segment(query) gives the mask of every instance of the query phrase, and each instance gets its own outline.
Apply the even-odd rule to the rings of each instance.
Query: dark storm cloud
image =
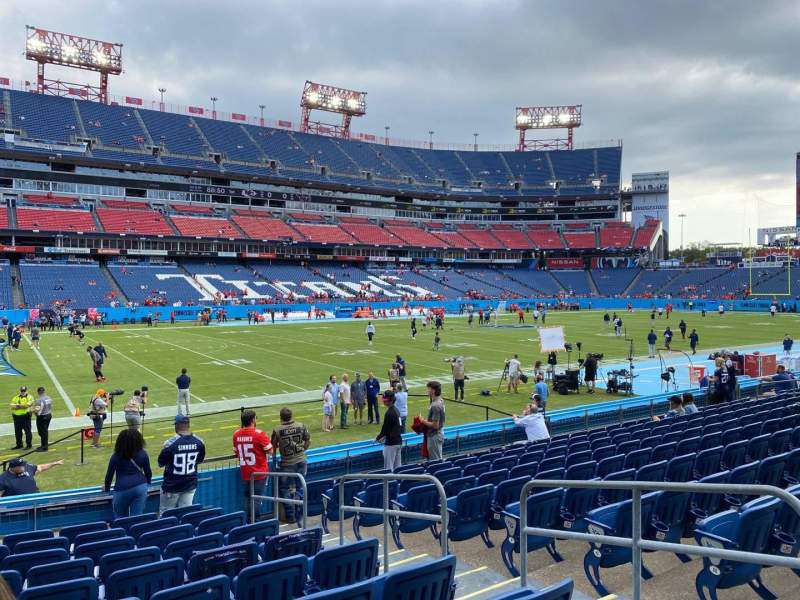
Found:
[[[31,78],[34,69],[21,58],[24,23],[125,42],[126,73],[112,84],[115,92],[154,98],[159,84],[167,87],[170,102],[207,104],[209,96],[219,96],[218,108],[255,114],[263,102],[270,117],[296,119],[303,80],[313,79],[368,91],[368,113],[356,129],[380,133],[390,124],[393,137],[421,139],[433,128],[436,140],[468,143],[476,131],[483,143],[514,143],[513,108],[521,104],[584,103],[584,123],[577,140],[624,139],[623,178],[638,170],[670,169],[674,212],[688,211],[687,239],[745,240],[748,227],[792,222],[794,152],[800,150],[798,57],[800,53],[800,5],[796,2],[601,1],[393,2],[221,2],[144,0],[136,2],[49,2],[30,0],[0,4],[0,14],[6,34],[0,41],[2,75]],[[755,210],[759,199],[771,209]]]

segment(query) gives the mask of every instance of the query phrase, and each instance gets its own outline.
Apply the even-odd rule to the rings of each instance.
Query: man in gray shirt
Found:
[[[351,385],[351,400],[354,408],[353,419],[354,423],[358,421],[358,424],[363,425],[364,408],[366,404],[366,383],[362,380],[359,372],[355,372],[355,379]]]
[[[45,387],[40,387],[36,390],[38,395],[32,405],[32,410],[36,417],[36,421],[37,433],[40,438],[40,445],[36,451],[44,452],[48,450],[49,434],[49,427],[52,416],[52,400],[45,392]]]
[[[441,384],[437,381],[430,381],[427,385],[427,390],[430,400],[429,410],[427,420],[420,418],[420,422],[427,428],[426,435],[426,444],[428,452],[428,460],[441,460],[443,457],[443,451],[444,437],[443,430],[445,422],[445,411],[444,404],[441,394]]]

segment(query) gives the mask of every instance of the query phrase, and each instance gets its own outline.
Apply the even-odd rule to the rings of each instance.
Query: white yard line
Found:
[[[226,363],[226,366],[231,366],[270,380],[276,381],[301,391],[307,391],[306,389],[289,382],[265,374],[233,363]],[[221,360],[217,357],[210,355],[176,344],[163,340],[159,340],[159,342],[165,344],[202,356],[211,360]],[[145,338],[152,339],[148,334]]]
[[[64,401],[70,413],[74,415],[75,413],[75,407],[69,396],[57,378],[44,357],[38,349],[34,347],[27,333],[24,337],[39,360],[46,373],[53,383],[57,391]]]

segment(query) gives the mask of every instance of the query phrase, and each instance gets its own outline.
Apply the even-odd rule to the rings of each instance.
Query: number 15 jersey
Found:
[[[266,433],[254,427],[245,427],[236,431],[233,436],[233,444],[234,450],[239,460],[241,477],[248,482],[252,473],[268,473],[268,457],[272,449],[270,438]],[[266,475],[258,476],[254,479],[264,479]]]

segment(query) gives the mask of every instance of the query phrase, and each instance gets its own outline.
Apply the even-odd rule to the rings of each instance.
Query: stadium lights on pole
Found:
[[[122,73],[122,44],[101,41],[74,35],[61,33],[26,25],[26,42],[25,55],[28,60],[37,62],[37,93],[59,96],[78,95],[84,99],[97,100],[103,103],[108,103],[108,76]],[[50,64],[91,71],[100,73],[100,86],[93,86],[86,84],[77,84],[56,80],[44,79],[44,64]]]
[[[477,139],[479,135],[479,133],[475,132],[477,133],[473,133],[474,141],[473,150],[476,151],[478,150],[478,146]]]
[[[301,98],[301,132],[333,135],[346,139],[350,137],[350,124],[353,117],[366,115],[366,93],[313,82],[306,80]],[[340,125],[328,124],[310,120],[311,110],[319,110],[343,115]]]
[[[573,105],[569,106],[540,106],[516,107],[515,127],[519,132],[519,139],[518,150],[565,149],[571,150],[573,146],[573,129],[579,127],[582,122],[582,105]],[[526,140],[526,131],[531,130],[567,129],[567,139]]]
[[[218,99],[219,98],[214,96],[210,98],[210,99],[212,103],[212,119],[216,119],[217,118],[216,107],[216,103]]]
[[[684,244],[684,219],[685,219],[687,215],[685,213],[681,213],[677,215],[681,220],[681,228],[680,247],[681,253],[683,256]]]
[[[159,87],[158,90],[160,94],[160,112],[164,112],[165,108],[164,99],[164,94],[167,90],[163,87]]]
[[[263,127],[264,125],[264,113],[265,105],[263,104],[259,104],[260,114],[260,126]]]
[[[429,149],[433,150],[433,136],[435,132],[433,130],[429,130],[428,135],[429,133]]]
[[[385,131],[385,145],[389,146],[389,135],[390,127],[391,126],[387,125],[384,127]]]

